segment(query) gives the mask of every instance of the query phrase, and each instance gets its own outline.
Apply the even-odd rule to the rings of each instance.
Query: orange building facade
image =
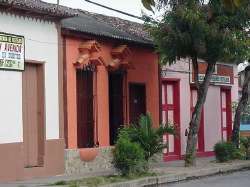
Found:
[[[89,161],[94,159],[98,154],[98,148],[113,146],[116,140],[119,128],[136,121],[141,114],[150,113],[155,127],[159,125],[159,72],[158,57],[151,46],[147,46],[134,42],[129,42],[101,37],[96,37],[83,33],[77,34],[64,31],[63,37],[64,43],[64,76],[65,96],[64,100],[65,112],[65,124],[64,133],[67,150],[77,150],[82,161]]]

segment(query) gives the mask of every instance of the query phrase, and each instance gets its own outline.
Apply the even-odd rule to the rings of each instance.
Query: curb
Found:
[[[150,177],[148,177],[140,179],[132,180],[127,182],[115,183],[106,185],[102,185],[102,187],[139,187],[156,186],[160,186],[171,183],[176,183],[178,182],[192,180],[220,174],[224,174],[231,173],[244,170],[250,170],[250,163],[240,163],[242,164],[232,165],[228,165],[220,167],[203,169],[197,169],[196,171],[179,173],[180,174],[165,175]]]

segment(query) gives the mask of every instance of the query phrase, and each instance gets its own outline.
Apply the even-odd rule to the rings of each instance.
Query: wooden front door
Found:
[[[110,145],[114,145],[115,142],[117,138],[119,128],[124,125],[123,104],[123,78],[124,76],[122,72],[118,72],[116,73],[110,73],[109,76],[109,110],[110,130]]]
[[[146,113],[146,88],[144,84],[129,83],[129,115],[130,123],[134,123],[138,122],[138,118],[139,119],[141,115],[145,115]]]
[[[231,90],[227,89],[221,89],[221,136],[223,141],[227,141],[230,140],[232,131],[232,120],[231,97]]]
[[[202,108],[202,112],[200,122],[200,126],[198,134],[197,151],[199,153],[203,153],[205,151],[204,138],[204,111]],[[190,100],[191,106],[191,116],[192,118],[192,114],[194,110],[197,100],[197,89],[193,88],[191,88],[191,102]]]
[[[77,70],[76,76],[77,78],[77,142],[78,148],[84,148],[93,147],[94,145],[94,126],[93,105],[93,72],[88,70]]]
[[[24,167],[35,167],[43,165],[44,157],[44,152],[45,130],[45,116],[44,107],[45,103],[44,98],[44,78],[43,65],[33,64],[28,64],[28,62],[25,66],[25,70],[23,73],[22,81],[23,87],[23,131],[24,153],[24,161],[25,159]]]
[[[179,95],[179,82],[177,81],[163,81],[162,88],[162,123],[167,125],[167,123],[170,123],[176,126],[177,131],[178,129],[178,134],[180,131],[180,106]],[[171,160],[180,159],[181,155],[180,144],[180,138],[176,138],[172,135],[167,134],[163,136],[163,141],[168,143],[168,148],[163,150],[164,154],[164,160]]]

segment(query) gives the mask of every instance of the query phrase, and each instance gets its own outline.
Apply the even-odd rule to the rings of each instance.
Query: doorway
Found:
[[[78,69],[76,73],[77,83],[77,144],[78,148],[86,148],[93,147],[94,145],[94,126],[93,105],[93,71],[87,70]]]
[[[116,141],[118,133],[119,128],[120,128],[124,125],[123,122],[124,124],[123,103],[123,83],[124,73],[122,72],[110,72],[109,75],[109,111],[110,131],[110,145],[114,145]]]
[[[162,86],[162,123],[165,124],[170,123],[174,125],[178,131],[179,134],[180,130],[180,111],[179,90],[179,81],[170,81],[166,80],[168,81],[163,81]],[[164,160],[173,160],[180,159],[181,155],[180,138],[176,137],[176,139],[173,135],[169,135],[167,134],[163,136],[163,141],[168,143],[168,148],[163,150],[164,154]]]
[[[197,152],[200,153],[204,153],[205,151],[204,133],[204,109],[202,109],[201,117],[200,122],[200,127],[198,133]],[[197,89],[193,88],[191,88],[191,116],[192,118],[192,114],[194,110],[197,100]]]
[[[145,115],[146,113],[146,88],[145,84],[130,83],[129,86],[129,115],[130,123],[137,123],[141,115]]]
[[[22,81],[23,87],[22,91],[23,103],[23,131],[24,153],[24,167],[28,168],[33,167],[39,167],[43,166],[44,162],[45,132],[45,108],[44,85],[44,68],[42,64],[36,64],[26,63],[25,70],[22,75]]]
[[[226,141],[230,140],[232,131],[232,115],[231,94],[231,90],[229,89],[225,89],[221,88],[221,133],[222,141]]]

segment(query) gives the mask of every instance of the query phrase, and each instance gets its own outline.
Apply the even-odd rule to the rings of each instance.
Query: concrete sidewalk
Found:
[[[157,173],[157,176],[148,177],[121,183],[106,185],[106,187],[116,187],[120,186],[125,187],[134,187],[147,186],[151,185],[160,186],[168,183],[177,182],[185,180],[188,180],[196,178],[209,176],[213,175],[226,173],[233,172],[246,169],[250,169],[250,161],[235,160],[231,162],[225,163],[216,163],[214,157],[208,158],[201,158],[197,159],[197,167],[191,167],[187,168],[183,167],[184,165],[184,161],[163,162],[163,163],[157,165],[151,169],[151,171]],[[100,176],[113,174],[112,171],[104,171],[102,172],[93,174],[90,173],[83,176],[58,176],[46,178],[42,178],[25,181],[12,182],[8,183],[0,183],[0,187],[30,187],[45,186],[60,181],[65,181],[85,178],[86,177]]]

